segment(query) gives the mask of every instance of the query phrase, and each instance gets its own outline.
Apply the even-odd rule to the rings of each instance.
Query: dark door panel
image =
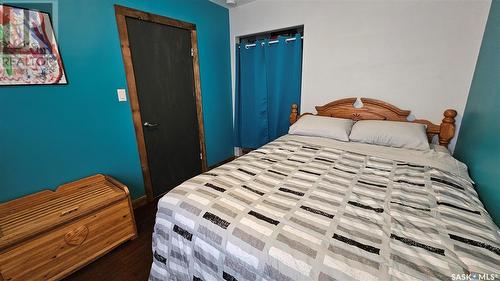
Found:
[[[131,18],[126,18],[129,41],[142,121],[153,191],[155,197],[163,194],[182,182],[201,172],[200,149],[194,83],[193,61],[191,54],[191,32],[188,30]]]

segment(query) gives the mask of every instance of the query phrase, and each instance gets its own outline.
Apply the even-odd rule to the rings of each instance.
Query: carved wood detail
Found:
[[[66,233],[64,237],[65,241],[68,245],[75,246],[81,245],[86,239],[88,235],[89,231],[88,227],[84,225],[81,226]]]
[[[338,118],[351,119],[355,121],[364,120],[382,120],[419,123],[426,125],[429,142],[431,142],[434,136],[438,134],[439,140],[439,144],[447,147],[454,136],[455,132],[455,119],[457,112],[452,109],[447,109],[444,113],[444,118],[441,124],[437,125],[425,119],[408,120],[411,111],[407,110],[403,110],[386,102],[375,99],[367,98],[360,98],[363,105],[360,109],[353,106],[358,98],[346,98],[330,102],[322,106],[316,106],[317,116],[325,116]],[[297,104],[293,104],[291,109],[290,120],[291,124],[295,123],[300,117],[312,113],[304,113],[299,116]]]

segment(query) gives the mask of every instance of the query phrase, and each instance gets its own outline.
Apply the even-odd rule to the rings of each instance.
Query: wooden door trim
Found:
[[[196,25],[170,18],[141,11],[118,5],[114,5],[115,9],[115,13],[118,29],[128,88],[131,109],[137,143],[140,159],[146,195],[148,201],[152,201],[154,196],[144,134],[138,96],[129,43],[128,33],[126,23],[126,17],[128,17],[189,30],[191,34],[191,43],[193,51],[192,59],[193,63],[194,85],[198,124],[201,159],[200,158],[202,172],[207,171],[206,153],[204,127],[202,105],[201,86],[197,38]]]
[[[203,172],[207,171],[208,167],[206,157],[206,151],[204,131],[203,111],[202,106],[201,85],[199,63],[198,45],[197,38],[197,32],[195,26],[191,31],[191,44],[193,52],[192,57],[193,65],[194,81],[194,85],[196,104],[198,125],[199,137],[200,144],[201,162],[201,167]]]
[[[114,4],[115,13],[118,17],[118,15],[137,19],[157,23],[167,25],[189,30],[195,30],[197,25],[190,23],[186,22],[163,16],[158,15],[142,11]]]

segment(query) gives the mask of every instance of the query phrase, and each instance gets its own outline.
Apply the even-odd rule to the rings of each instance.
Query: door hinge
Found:
[[[192,47],[191,49],[191,55],[193,58],[194,55],[194,51]]]
[[[200,159],[203,159],[203,155],[204,154],[200,153]]]

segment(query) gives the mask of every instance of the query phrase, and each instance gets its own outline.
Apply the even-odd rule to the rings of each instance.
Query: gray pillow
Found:
[[[354,122],[349,119],[345,119],[330,117],[311,115],[304,115],[295,123],[289,128],[289,134],[296,135],[313,136],[329,138],[338,140],[343,141],[349,141],[349,135]]]
[[[363,120],[355,123],[350,134],[349,139],[354,142],[359,142],[392,147],[419,150],[428,150],[430,149],[426,132],[426,126],[422,124],[405,122],[370,120]]]

